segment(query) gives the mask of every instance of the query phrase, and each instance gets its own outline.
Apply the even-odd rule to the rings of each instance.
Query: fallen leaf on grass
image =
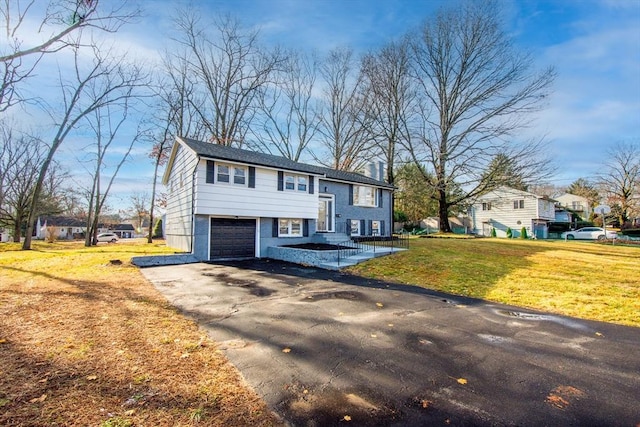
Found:
[[[377,335],[375,334],[371,334],[372,339],[373,338],[377,338]]]
[[[95,375],[90,375],[86,377],[87,380],[92,381],[97,379],[97,376]]]
[[[382,308],[384,305],[382,303],[378,302],[376,304],[377,307]]]
[[[180,358],[182,359],[189,358],[190,356],[190,354],[189,353],[185,353],[181,355]]]
[[[343,420],[347,421],[351,421],[351,417],[349,415],[345,415],[343,418]]]
[[[564,409],[568,407],[571,403],[571,399],[578,399],[586,394],[581,390],[572,386],[562,385],[553,389],[550,393],[546,398],[545,401],[550,404],[560,409]]]
[[[422,408],[427,409],[432,403],[431,401],[423,399],[421,402]]]
[[[46,401],[47,396],[48,395],[44,394],[38,398],[36,398],[29,400],[30,403],[43,402],[45,399]]]
[[[6,339],[0,339],[0,344],[4,344],[8,341]]]
[[[291,349],[287,347],[287,348],[282,349],[282,352],[285,353],[290,353],[291,351]]]
[[[457,381],[458,383],[463,385],[467,384],[468,381],[464,378],[458,378]]]
[[[603,336],[603,334],[599,332],[596,332],[595,335],[601,337]]]

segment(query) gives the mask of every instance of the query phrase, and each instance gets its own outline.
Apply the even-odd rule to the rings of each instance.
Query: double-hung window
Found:
[[[284,174],[284,189],[288,191],[294,191],[307,192],[308,187],[307,184],[307,178],[306,176],[290,174]]]
[[[491,210],[491,202],[483,202],[482,205],[482,210],[484,211]]]
[[[376,220],[375,220],[371,222],[371,234],[374,236],[379,236],[380,234],[380,221]]]
[[[350,234],[353,236],[357,236],[361,235],[360,224],[360,220],[351,220],[350,223]]]
[[[524,209],[524,200],[522,199],[520,200],[514,200],[513,205],[514,209]]]
[[[302,223],[302,219],[279,219],[278,237],[301,237],[303,234]]]
[[[242,166],[234,166],[223,164],[216,163],[216,183],[222,183],[231,184],[243,186],[247,186],[247,168]]]

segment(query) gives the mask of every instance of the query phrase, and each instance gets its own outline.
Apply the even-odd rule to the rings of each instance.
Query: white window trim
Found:
[[[517,209],[524,209],[524,199],[518,199],[514,200],[514,210]]]
[[[371,234],[374,236],[380,236],[381,234],[380,227],[381,229],[381,221],[379,220],[373,220],[371,223],[371,229],[372,227]]]
[[[284,173],[283,184],[283,191],[290,191],[301,192],[305,193],[308,192],[309,184],[309,179],[307,176],[295,174],[288,173]],[[287,188],[287,178],[293,178],[293,188]],[[301,183],[300,181],[302,178],[304,181],[305,189],[301,190],[299,187]]]
[[[303,237],[303,232],[304,222],[302,218],[279,218],[278,221],[278,237]],[[300,221],[300,227],[299,234],[295,234],[292,232],[293,228],[293,221]],[[287,233],[282,233],[280,226],[282,221],[287,221]]]
[[[378,202],[378,192],[376,187],[369,186],[365,185],[353,185],[353,205],[361,207],[377,207],[379,203]],[[360,200],[360,189],[362,188],[369,189],[372,193],[371,204],[367,204]],[[366,201],[366,196],[364,198]]]
[[[351,227],[350,234],[352,236],[360,236],[361,234],[360,226],[361,224],[360,220],[351,220],[350,229]],[[357,227],[353,228],[354,222],[357,223]]]
[[[215,167],[214,175],[216,184],[227,185],[231,185],[243,187],[248,187],[248,167],[244,166],[225,163],[220,163],[216,162]],[[227,167],[229,171],[229,182],[219,181],[219,167],[221,166]],[[244,174],[243,176],[244,180],[244,184],[235,183],[235,168],[244,170]]]

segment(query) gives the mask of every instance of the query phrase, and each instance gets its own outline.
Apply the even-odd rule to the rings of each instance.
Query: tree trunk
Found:
[[[157,156],[154,168],[154,174],[152,190],[150,210],[149,211],[149,221],[148,232],[147,243],[152,243],[153,233],[153,221],[154,217],[153,216],[154,210],[155,198],[157,183],[157,173],[161,157],[162,150],[160,149]]]
[[[446,193],[443,189],[438,191],[439,197],[439,228],[440,232],[445,233],[451,233],[451,230],[448,218],[448,207]]]

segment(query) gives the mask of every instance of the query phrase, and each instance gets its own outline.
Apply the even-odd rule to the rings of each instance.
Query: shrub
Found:
[[[513,232],[511,228],[509,228],[511,227],[507,228],[506,233],[506,237],[508,238],[512,238],[513,236]]]
[[[497,237],[497,235],[495,227],[494,226],[491,230],[491,237]]]
[[[158,219],[154,227],[152,237],[155,238],[161,238],[163,237],[162,226],[162,219]]]
[[[528,237],[526,227],[522,227],[520,237],[523,239],[527,239]]]

